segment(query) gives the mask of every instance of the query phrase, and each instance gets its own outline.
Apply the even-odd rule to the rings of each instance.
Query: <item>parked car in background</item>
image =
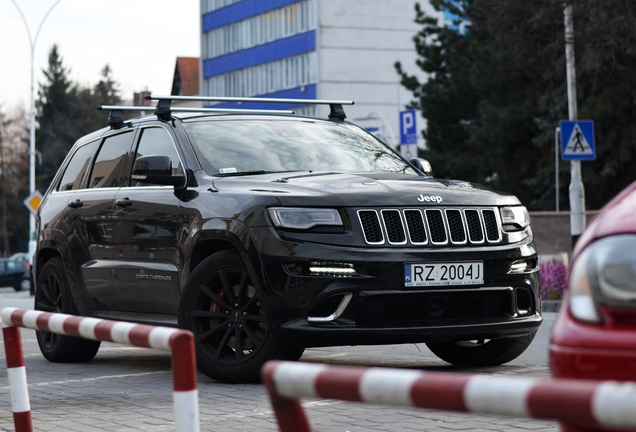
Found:
[[[577,242],[572,257],[567,291],[564,298],[552,331],[549,351],[551,371],[554,378],[573,378],[607,380],[636,380],[636,181],[610,201],[591,222]]]
[[[31,276],[30,269],[27,262],[21,259],[0,259],[0,287],[5,287],[9,286],[13,287],[16,291],[29,290],[31,286]]]
[[[13,254],[8,258],[9,260],[18,261],[22,261],[26,262],[29,267],[31,266],[31,260],[28,253],[26,252],[19,252]]]

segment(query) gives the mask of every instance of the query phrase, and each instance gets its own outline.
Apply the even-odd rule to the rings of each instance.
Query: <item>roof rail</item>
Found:
[[[320,105],[330,105],[330,110],[329,119],[345,120],[346,116],[342,105],[353,105],[354,101],[340,100],[297,99],[281,98],[240,97],[227,97],[205,96],[160,96],[146,95],[145,100],[155,100],[159,101],[158,106],[164,101],[168,101],[168,108],[171,101],[191,101],[214,102],[232,102],[281,103],[290,103]],[[272,110],[267,111],[272,113]]]

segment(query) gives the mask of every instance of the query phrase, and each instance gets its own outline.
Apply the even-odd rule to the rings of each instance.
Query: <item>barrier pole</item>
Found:
[[[281,432],[290,432],[296,430],[309,431],[309,423],[299,402],[300,398],[319,398],[397,406],[550,420],[559,422],[564,430],[571,432],[596,431],[636,430],[636,383],[609,381],[588,381],[568,379],[549,380],[519,377],[460,374],[444,372],[429,372],[401,369],[330,366],[297,362],[271,361],[266,363],[262,371],[263,380],[269,392]]]
[[[177,432],[199,432],[199,423],[197,373],[194,338],[192,332],[186,330],[84,317],[8,307],[3,309],[0,314],[2,321],[13,415],[16,432],[32,432],[32,423],[22,346],[18,327],[22,327],[81,338],[119,343],[147,348],[153,348],[172,352],[173,398]]]

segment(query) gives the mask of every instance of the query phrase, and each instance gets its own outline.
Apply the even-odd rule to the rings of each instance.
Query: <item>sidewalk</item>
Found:
[[[561,300],[541,300],[542,304],[542,311],[545,312],[558,312],[559,309],[561,304]]]

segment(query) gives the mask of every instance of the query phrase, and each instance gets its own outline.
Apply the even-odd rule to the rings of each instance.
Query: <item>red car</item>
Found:
[[[564,298],[552,331],[550,346],[550,364],[553,378],[575,378],[605,380],[623,380],[636,381],[636,181],[611,200],[591,222],[577,242],[571,261],[567,292]]]

